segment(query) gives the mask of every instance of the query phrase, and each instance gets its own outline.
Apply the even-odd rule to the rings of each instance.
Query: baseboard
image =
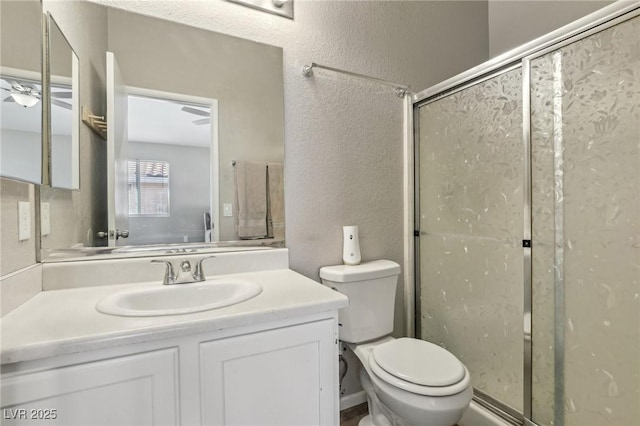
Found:
[[[355,406],[363,403],[367,401],[366,394],[364,390],[357,392],[351,394],[345,395],[340,398],[340,409],[341,411]]]

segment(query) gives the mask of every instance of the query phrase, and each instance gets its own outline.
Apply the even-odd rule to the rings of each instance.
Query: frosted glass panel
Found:
[[[532,65],[533,245],[534,395],[533,420],[544,425],[556,424],[588,426],[640,425],[640,18],[635,18],[532,61]],[[559,328],[555,329],[564,339],[563,348],[554,346],[554,320]]]
[[[419,112],[420,134],[420,249],[421,337],[446,347],[464,362],[471,374],[474,387],[518,410],[522,411],[523,333],[523,266],[521,242],[523,233],[523,163],[521,90],[521,72],[518,68],[421,107]]]
[[[522,343],[522,245],[500,240],[449,235],[432,236],[426,235],[421,238],[421,265],[424,271],[430,271],[429,276],[422,278],[422,338],[445,347],[459,358],[469,369],[474,387],[521,410],[522,395],[523,348]]]

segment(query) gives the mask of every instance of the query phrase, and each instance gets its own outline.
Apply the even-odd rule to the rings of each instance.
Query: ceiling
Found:
[[[7,92],[2,92],[2,102],[0,102],[0,117],[2,129],[38,133],[41,131],[41,103],[39,102],[35,106],[28,108],[23,107],[14,102],[4,102],[4,99],[8,96]]]
[[[192,122],[207,117],[182,111],[184,105],[210,114],[210,108],[206,106],[183,103],[160,99],[130,95],[128,103],[128,141],[135,142],[157,143],[203,147],[209,147],[211,142],[211,124],[197,125]]]

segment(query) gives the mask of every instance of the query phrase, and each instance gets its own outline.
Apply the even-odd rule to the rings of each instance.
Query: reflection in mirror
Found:
[[[155,97],[128,95],[128,166],[127,189],[129,224],[129,235],[126,245],[194,242],[206,242],[206,236],[203,230],[204,217],[212,211],[211,201],[212,197],[211,163],[217,159],[211,157],[216,150],[212,150],[211,111],[217,111],[217,102],[211,99],[207,104],[188,103],[166,99],[174,96],[159,94]],[[216,114],[212,121],[218,121]]]
[[[2,1],[0,33],[1,46],[0,51],[0,175],[2,176],[38,184],[42,182],[42,85],[41,65],[42,61],[42,11],[39,2],[29,1]]]
[[[50,160],[51,186],[56,188],[79,189],[79,109],[78,86],[78,58],[68,41],[51,15],[48,14],[49,25],[48,40],[48,70],[50,109],[50,132],[51,156]]]
[[[221,246],[260,246],[284,243],[284,217],[281,172],[284,159],[284,105],[282,49],[205,30],[83,1],[70,11],[69,2],[48,2],[43,3],[56,8],[54,15],[74,47],[78,46],[81,60],[81,105],[85,105],[84,85],[100,83],[107,102],[92,106],[94,113],[105,116],[108,126],[121,136],[132,131],[131,123],[123,125],[129,108],[136,108],[126,100],[131,96],[171,100],[185,122],[181,139],[187,140],[209,127],[198,123],[211,118],[212,125],[207,132],[208,149],[198,157],[199,163],[207,159],[209,163],[196,166],[193,158],[186,173],[175,163],[173,154],[158,152],[173,145],[135,141],[136,136],[124,137],[127,148],[115,148],[100,139],[96,147],[103,147],[112,161],[104,161],[104,168],[85,164],[84,155],[81,164],[83,182],[90,178],[95,184],[89,188],[83,183],[80,191],[73,192],[73,199],[92,200],[91,206],[99,212],[109,211],[107,221],[100,215],[88,216],[80,210],[74,224],[52,217],[51,234],[42,239],[42,258],[53,261],[61,252],[80,245],[82,254],[112,251],[100,246],[133,246],[151,244],[191,244],[191,248],[206,245],[210,234],[211,244]],[[245,206],[236,202],[236,172],[233,162],[258,163],[266,170],[271,165],[272,179],[279,188],[278,214],[270,219],[279,226],[268,227],[266,232],[238,235],[238,222]],[[167,200],[155,202],[156,217],[129,211],[129,201],[141,203],[142,189],[134,186],[154,177],[156,186],[168,185]],[[111,92],[105,88],[113,71],[104,65],[112,62],[119,69],[121,79]],[[50,192],[42,201],[50,204],[52,213],[58,211],[59,197],[67,196],[63,192]],[[116,163],[121,189],[117,194],[108,173],[115,175]],[[83,124],[81,130],[83,149],[89,132]],[[75,242],[63,237],[70,228],[73,232]],[[139,248],[116,248],[120,254]],[[120,100],[106,109],[110,98]],[[121,207],[111,211],[109,200]],[[130,175],[127,166],[130,161],[143,160],[132,164]],[[90,67],[85,66],[86,58],[91,58]],[[184,152],[197,148],[176,148]],[[169,162],[167,174],[162,163]],[[206,117],[206,108],[210,108],[210,117]],[[113,52],[111,60],[105,52]],[[115,239],[118,234],[129,237]],[[181,207],[180,197],[186,198]],[[217,110],[211,107],[216,100]],[[74,18],[60,21],[65,16]]]

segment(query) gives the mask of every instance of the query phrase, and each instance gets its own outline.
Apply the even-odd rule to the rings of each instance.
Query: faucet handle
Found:
[[[215,258],[215,256],[207,256],[199,259],[198,260],[195,267],[193,274],[193,278],[198,281],[205,281],[205,276],[203,268],[203,261],[211,258]]]
[[[173,264],[169,261],[161,260],[157,259],[153,259],[150,263],[162,263],[166,264],[166,268],[164,277],[163,282],[164,285],[172,284],[176,281],[177,276],[174,272]]]

